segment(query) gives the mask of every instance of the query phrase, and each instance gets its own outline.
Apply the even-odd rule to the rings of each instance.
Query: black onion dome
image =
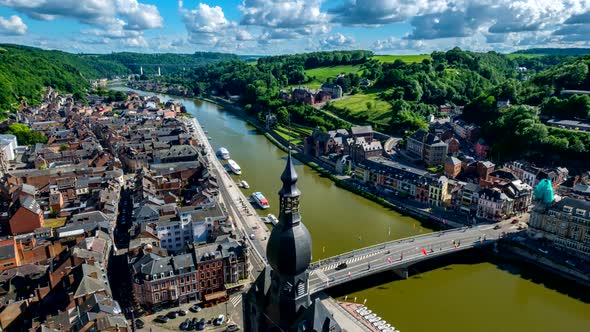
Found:
[[[311,238],[308,230],[301,222],[293,227],[279,227],[282,225],[278,225],[273,230],[270,235],[267,247],[267,258],[273,270],[282,275],[288,275],[293,276],[302,273],[308,268],[311,261]]]

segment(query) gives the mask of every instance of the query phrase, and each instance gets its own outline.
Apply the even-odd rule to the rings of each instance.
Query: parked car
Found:
[[[179,329],[182,330],[188,330],[189,328],[190,323],[190,319],[187,318],[187,319],[180,324]]]
[[[144,327],[145,325],[145,323],[140,319],[136,319],[135,322],[135,327],[138,329],[140,329]]]
[[[178,317],[178,312],[176,311],[171,311],[166,314],[167,317],[171,319],[174,319]]]
[[[168,317],[163,315],[159,315],[155,320],[157,322],[161,323],[165,323],[169,321],[169,318]]]
[[[538,249],[541,253],[546,254],[548,254],[548,251],[546,250],[544,250],[540,248]]]
[[[240,327],[238,325],[232,324],[234,325],[229,325],[226,329],[225,331],[230,332],[235,332],[240,330]]]
[[[187,312],[185,310],[181,309],[177,311],[178,315],[181,316],[186,316],[187,314]]]
[[[196,326],[196,330],[204,330],[206,325],[206,323],[205,319],[201,319]]]
[[[502,227],[500,225],[496,225],[496,227],[495,225],[493,229],[496,230],[500,229]]]
[[[200,312],[202,309],[199,305],[195,304],[189,308],[190,311],[194,313]]]
[[[219,317],[215,319],[214,324],[214,325],[218,326],[223,324],[225,317],[222,313],[221,315],[217,316]]]
[[[518,223],[518,219],[516,218],[512,220],[511,224],[515,224]]]
[[[565,263],[573,267],[577,266],[572,262],[573,261],[568,260],[566,260]]]
[[[198,319],[195,317],[193,317],[190,324],[190,328],[191,330],[196,329],[197,329],[198,325]]]

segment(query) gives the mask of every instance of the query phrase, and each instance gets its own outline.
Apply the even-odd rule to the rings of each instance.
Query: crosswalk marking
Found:
[[[236,296],[232,297],[230,300],[234,307],[237,307],[240,302],[241,302],[242,298],[241,294]]]
[[[344,261],[347,265],[355,263],[359,261],[364,260],[370,257],[383,253],[383,251],[377,251],[365,255],[352,258]],[[318,270],[322,271],[326,271],[335,269],[338,265],[342,264],[342,262],[338,262],[323,267]]]

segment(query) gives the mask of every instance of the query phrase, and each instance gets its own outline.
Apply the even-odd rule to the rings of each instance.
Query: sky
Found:
[[[515,50],[537,47],[590,47],[590,0],[283,0],[202,0],[0,0],[0,42],[20,44],[79,53],[107,53],[120,51],[192,53],[198,51],[213,51],[254,55],[281,54],[340,49],[367,49],[379,54],[423,54],[438,50],[442,51],[457,46],[468,50],[510,52]]]

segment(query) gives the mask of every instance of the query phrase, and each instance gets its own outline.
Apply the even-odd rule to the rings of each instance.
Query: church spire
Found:
[[[300,222],[299,207],[299,198],[301,193],[297,186],[298,177],[294,166],[291,151],[289,150],[286,167],[281,175],[281,180],[283,185],[279,193],[280,204],[279,221],[283,227],[295,225]]]

